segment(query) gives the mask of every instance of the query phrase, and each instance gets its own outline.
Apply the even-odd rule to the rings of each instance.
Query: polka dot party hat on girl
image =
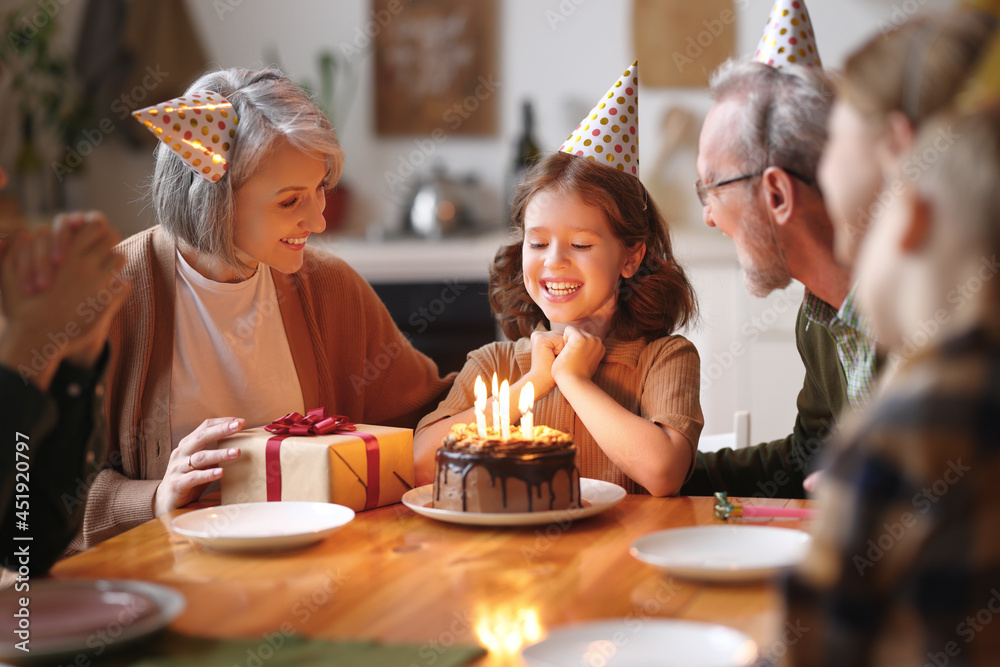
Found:
[[[634,175],[638,176],[638,147],[637,124],[638,73],[637,62],[633,62],[576,128],[558,150],[580,156]]]
[[[762,37],[754,55],[755,60],[777,68],[790,64],[806,65],[818,68],[822,67],[814,36],[813,28],[804,0],[777,0],[772,9]]]
[[[229,101],[220,94],[209,91],[205,91],[176,98],[163,103],[133,112],[133,116],[177,154],[193,171],[207,181],[212,182],[218,181],[227,171],[238,119]]]

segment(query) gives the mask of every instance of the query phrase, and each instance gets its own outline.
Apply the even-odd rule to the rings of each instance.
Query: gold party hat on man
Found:
[[[638,147],[637,124],[638,70],[636,61],[628,68],[581,122],[560,148],[560,151],[583,157],[633,175],[638,176]]]
[[[765,29],[753,58],[765,64],[778,68],[791,64],[810,66],[818,68],[822,67],[816,43],[812,24],[804,0],[777,0],[772,9]]]
[[[204,179],[211,182],[218,181],[228,169],[238,118],[232,108],[232,104],[222,95],[209,91],[204,91],[175,98],[157,105],[133,112],[133,116],[177,154],[192,170]]]

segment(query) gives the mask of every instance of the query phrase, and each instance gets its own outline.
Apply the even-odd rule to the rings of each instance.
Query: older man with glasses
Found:
[[[826,138],[826,123],[834,95],[831,84],[818,69],[791,65],[778,69],[752,61],[728,61],[712,76],[711,89],[714,105],[704,121],[699,143],[697,192],[702,204],[705,223],[722,231],[735,242],[746,289],[757,298],[788,286],[794,277],[806,286],[806,294],[796,320],[796,343],[807,373],[797,401],[798,415],[791,434],[783,439],[740,450],[725,449],[712,453],[698,453],[694,474],[680,492],[685,495],[707,495],[720,490],[738,496],[804,497],[803,481],[816,465],[816,455],[843,409],[862,405],[871,387],[874,368],[874,346],[853,314],[848,295],[851,285],[850,272],[836,262],[833,247],[833,228],[816,181],[816,171]]]

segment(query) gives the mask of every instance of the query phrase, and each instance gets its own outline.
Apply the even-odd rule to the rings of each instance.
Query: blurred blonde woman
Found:
[[[993,16],[979,11],[961,9],[947,12],[918,15],[891,32],[874,36],[848,58],[842,73],[834,78],[837,93],[828,124],[828,140],[821,159],[818,175],[828,210],[836,228],[835,244],[838,257],[843,263],[851,264],[870,221],[893,193],[882,193],[886,175],[903,168],[917,130],[924,121],[951,103],[962,89],[989,45],[997,21]]]

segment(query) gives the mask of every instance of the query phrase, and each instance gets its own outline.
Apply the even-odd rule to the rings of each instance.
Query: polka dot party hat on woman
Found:
[[[772,9],[765,29],[754,56],[755,60],[774,67],[780,68],[788,64],[796,64],[821,68],[822,66],[816,44],[812,25],[804,0],[777,0]]]
[[[633,62],[560,147],[560,151],[580,156],[634,175],[638,175],[637,100],[638,94],[638,73],[637,62]]]
[[[208,91],[183,96],[134,112],[133,116],[169,147],[197,174],[209,182],[218,181],[227,171],[235,133],[239,120],[228,100],[220,94]]]

